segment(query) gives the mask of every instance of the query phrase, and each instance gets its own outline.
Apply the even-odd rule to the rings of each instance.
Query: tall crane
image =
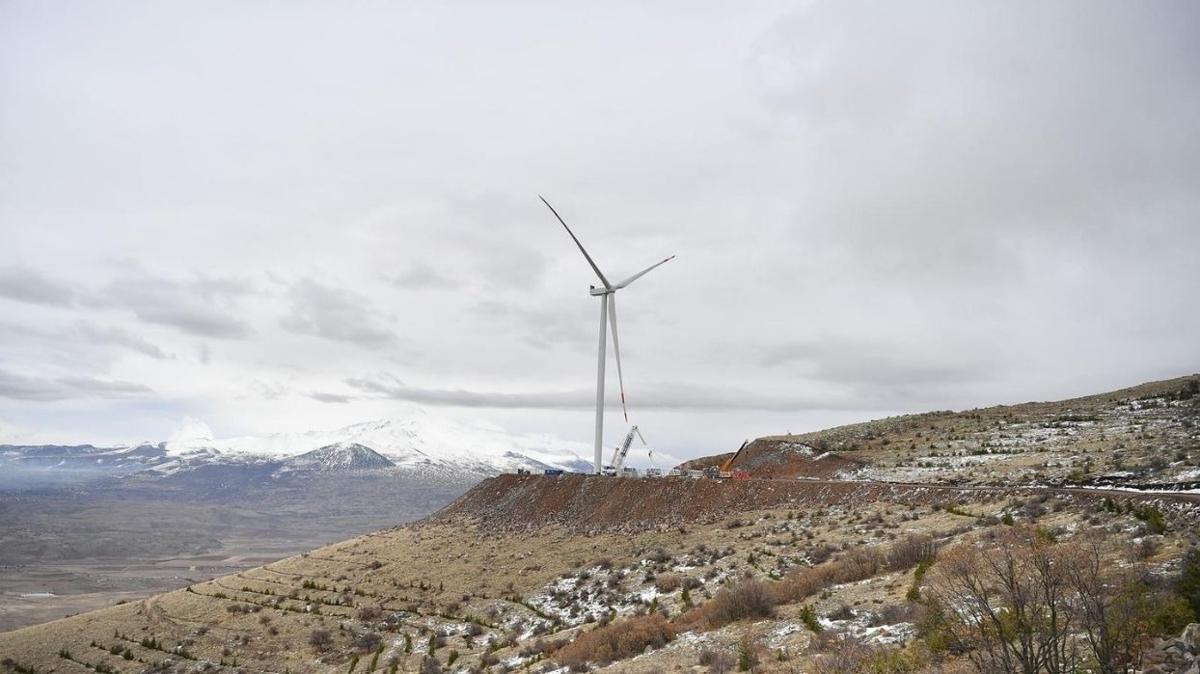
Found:
[[[640,432],[637,425],[633,425],[624,439],[621,445],[614,450],[613,460],[611,465],[603,467],[603,474],[613,476],[620,475],[626,458],[633,441],[635,435],[640,439],[643,445],[647,444]]]
[[[740,448],[728,459],[720,465],[718,472],[718,477],[722,478],[747,479],[750,474],[746,471],[734,471],[732,465],[749,443],[749,439],[742,443]]]

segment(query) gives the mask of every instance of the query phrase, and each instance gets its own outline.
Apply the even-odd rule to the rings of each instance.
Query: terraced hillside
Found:
[[[762,437],[752,441],[734,465],[760,478],[830,478],[987,485],[1058,485],[1113,486],[1148,489],[1200,489],[1200,374],[1075,399],[984,408],[960,412],[935,412],[901,416],[804,434]],[[720,463],[731,454],[690,461],[684,466],[697,469]]]

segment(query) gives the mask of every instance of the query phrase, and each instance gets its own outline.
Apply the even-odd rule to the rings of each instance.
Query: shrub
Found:
[[[672,560],[672,556],[661,548],[658,548],[647,558],[652,561],[661,564],[669,562]]]
[[[936,546],[931,536],[923,534],[912,534],[892,545],[887,554],[886,564],[889,570],[901,570],[913,567],[924,561],[932,559],[936,551]]]
[[[1200,618],[1200,547],[1193,547],[1185,554],[1181,566],[1180,575],[1176,585],[1176,591],[1189,605],[1194,615]]]
[[[655,586],[658,591],[662,593],[669,593],[678,589],[682,583],[681,579],[678,575],[672,574],[665,574],[656,577],[655,582]]]
[[[554,652],[553,657],[559,664],[573,669],[591,662],[606,665],[612,662],[641,654],[647,647],[660,648],[673,639],[675,635],[674,627],[660,614],[655,613],[621,620],[579,635],[573,642]]]
[[[317,629],[310,632],[309,644],[319,651],[323,652],[329,650],[333,643],[333,638],[331,634],[328,630],[321,629]]]
[[[848,604],[843,604],[838,608],[836,609],[828,615],[829,619],[836,621],[852,620],[855,615],[853,610]]]
[[[1176,633],[1191,618],[1183,601],[1145,584],[1145,568],[1114,566],[1098,532],[1086,533],[1061,543],[1034,528],[1016,527],[1004,531],[989,550],[961,544],[940,555],[931,575],[929,610],[921,629],[932,649],[949,648],[963,652],[979,670],[1040,671],[1039,664],[1055,657],[1063,666],[1051,671],[1070,671],[1090,659],[1104,672],[1127,671],[1126,665],[1137,661],[1156,635]],[[1078,635],[1083,633],[1087,651],[1077,651]]]
[[[711,627],[718,627],[742,619],[768,617],[773,615],[776,601],[774,594],[768,586],[762,582],[754,579],[748,579],[729,587],[723,588],[705,607],[705,619]]]
[[[910,648],[905,650],[889,647],[872,646],[855,639],[845,639],[818,657],[814,662],[814,674],[842,674],[846,672],[865,672],[895,674],[903,674],[911,672],[926,671],[923,667],[926,663],[925,654],[919,650]]]
[[[356,611],[356,618],[361,621],[366,622],[372,622],[380,619],[382,612],[380,608],[372,606],[363,606]]]
[[[813,608],[809,605],[806,605],[801,608],[800,614],[800,618],[805,627],[814,633],[820,633],[823,629],[819,621]]]
[[[1136,511],[1135,516],[1146,524],[1148,531],[1153,534],[1163,534],[1166,530],[1166,522],[1163,513],[1157,508],[1153,506],[1147,506]]]
[[[913,580],[912,584],[906,595],[906,599],[911,602],[916,602],[920,600],[920,586],[933,561],[931,558],[920,562],[914,571]]]
[[[725,674],[730,671],[733,665],[733,659],[729,654],[724,651],[705,648],[700,651],[698,662],[701,666],[706,666],[711,674]]]
[[[746,636],[739,642],[738,653],[738,671],[749,671],[758,664],[758,659],[756,651],[753,645]]]
[[[382,637],[375,632],[367,631],[358,636],[355,641],[355,648],[360,651],[365,652],[373,651],[379,648],[382,644]]]

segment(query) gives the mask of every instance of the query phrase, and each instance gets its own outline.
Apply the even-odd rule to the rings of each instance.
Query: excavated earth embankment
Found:
[[[909,506],[977,502],[991,498],[1051,497],[1070,502],[1099,502],[1105,498],[1155,503],[1165,511],[1192,519],[1200,517],[1200,494],[1153,494],[1065,489],[963,487],[854,481],[776,480],[757,479],[726,481],[684,478],[634,479],[579,475],[547,476],[505,474],[484,481],[426,521],[441,523],[470,518],[486,530],[509,531],[557,525],[581,531],[620,530],[634,531],[699,523],[743,511],[777,508],[813,508],[885,501]]]
[[[756,477],[769,479],[794,478],[830,479],[851,474],[866,465],[863,461],[831,452],[823,452],[801,442],[787,438],[759,438],[749,443],[731,468],[748,471]],[[687,469],[701,469],[718,466],[734,454],[727,453],[721,455],[691,460],[683,463],[681,467]]]

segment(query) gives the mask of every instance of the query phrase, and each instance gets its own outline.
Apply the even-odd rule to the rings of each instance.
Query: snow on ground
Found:
[[[864,611],[850,619],[844,620],[831,620],[827,618],[818,618],[822,628],[872,645],[889,645],[902,646],[916,637],[916,628],[913,623],[905,622],[882,625],[871,625],[874,616],[869,612]]]

